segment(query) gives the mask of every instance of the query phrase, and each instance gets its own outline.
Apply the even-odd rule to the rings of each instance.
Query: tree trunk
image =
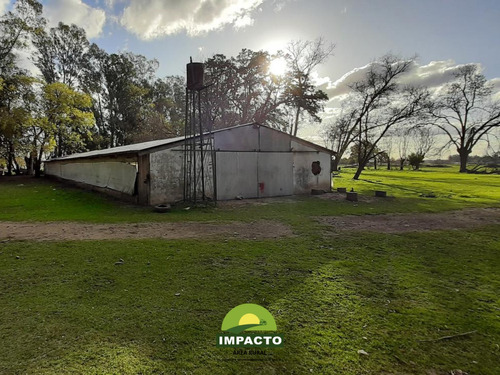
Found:
[[[41,175],[41,165],[43,154],[43,146],[42,146],[41,146],[37,156],[35,158],[35,166],[34,164],[35,172],[35,177],[40,177]],[[42,145],[45,143],[45,139],[43,143],[42,141]]]
[[[16,175],[21,175],[21,168],[18,162],[17,162],[15,158],[13,159]]]
[[[331,166],[331,170],[333,171],[337,171],[338,170],[338,166],[340,161],[341,160],[336,157],[335,156],[332,160]]]
[[[362,170],[365,168],[361,165],[359,165],[353,178],[354,180],[358,180],[362,172]]]
[[[57,154],[56,156],[58,157],[62,157],[62,136],[61,132],[58,132],[58,136],[57,137],[58,139],[57,146],[56,150]]]
[[[25,157],[25,161],[27,170],[27,175],[33,175],[34,173],[34,166],[36,158],[36,154],[35,152],[31,152],[29,156],[30,157]]]
[[[293,126],[293,136],[297,136],[298,126],[298,124],[300,116],[300,107],[297,107],[297,110],[295,116],[295,122]]]
[[[390,158],[388,158],[387,165],[387,170],[391,170],[391,162]]]
[[[400,170],[403,170],[404,169],[404,165],[405,159],[401,158],[400,161]]]
[[[466,173],[467,171],[467,163],[469,154],[470,153],[466,150],[461,149],[463,150],[458,150],[458,152],[460,156],[460,173]]]
[[[415,170],[420,170],[420,167],[422,162],[417,160],[415,164]]]
[[[374,157],[373,161],[374,159],[374,169],[377,170],[377,157]]]
[[[365,158],[363,158],[363,159],[359,161],[357,170],[353,178],[354,180],[358,180],[362,172],[365,168],[367,164],[369,161],[369,159]]]
[[[35,177],[37,177],[37,178],[41,176],[41,161],[37,158],[36,157],[34,165],[34,169]]]
[[[7,170],[7,175],[11,176],[12,174],[13,158],[14,152],[13,143],[10,141],[8,141],[8,145],[9,147],[8,151]]]

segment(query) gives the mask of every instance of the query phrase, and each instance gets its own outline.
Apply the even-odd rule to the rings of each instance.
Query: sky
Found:
[[[99,0],[43,0],[44,15],[52,26],[60,21],[77,24],[85,29],[90,40],[109,52],[129,51],[159,60],[158,76],[184,75],[186,65],[191,55],[194,61],[201,61],[217,53],[233,56],[244,48],[274,52],[285,47],[292,40],[313,40],[320,37],[335,45],[334,55],[315,72],[317,81],[332,99],[327,105],[327,113],[338,104],[337,98],[344,94],[348,83],[357,80],[371,61],[389,52],[405,57],[417,56],[417,63],[408,80],[436,87],[445,84],[460,64],[478,63],[485,75],[494,85],[500,99],[500,1],[496,0]],[[303,130],[304,137],[317,137],[317,127],[309,127]],[[12,5],[13,0],[0,0],[0,14]]]

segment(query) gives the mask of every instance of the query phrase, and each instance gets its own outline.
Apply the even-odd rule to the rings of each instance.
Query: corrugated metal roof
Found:
[[[48,162],[53,161],[78,159],[83,158],[90,158],[111,155],[134,154],[183,141],[186,139],[183,135],[179,137],[145,142],[111,148],[80,153],[70,155],[58,158],[49,159]],[[303,139],[270,127],[256,123],[248,123],[227,128],[215,130],[211,133],[216,133],[247,126],[262,126],[287,135],[298,141],[328,153],[333,153],[333,151],[329,150],[324,147]]]
[[[153,148],[171,144],[182,141],[186,138],[182,135],[181,137],[169,138],[170,139],[157,140],[139,143],[123,146],[115,147],[111,148],[80,153],[70,155],[58,158],[51,159],[48,161],[57,160],[67,160],[81,158],[87,158],[110,155],[121,154],[132,154]]]

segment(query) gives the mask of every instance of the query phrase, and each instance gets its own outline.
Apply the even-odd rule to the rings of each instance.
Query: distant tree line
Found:
[[[88,41],[84,30],[74,25],[69,26],[62,23],[47,30],[46,21],[42,16],[42,6],[37,0],[17,0],[12,11],[5,14],[0,21],[0,159],[4,159],[9,174],[20,167],[20,163],[24,160],[27,168],[39,175],[41,161],[45,155],[63,156],[76,152],[117,146],[135,142],[180,135],[183,129],[184,83],[182,77],[172,76],[155,78],[158,62],[130,52],[109,54]],[[34,65],[40,69],[41,76],[34,77],[29,71],[20,66],[19,52],[23,49],[30,52]]]
[[[364,169],[370,161],[387,160],[390,169],[390,156],[396,146],[399,153],[400,169],[407,161],[415,170],[419,168],[425,157],[435,144],[435,136],[440,133],[448,140],[442,149],[452,145],[460,157],[460,172],[467,172],[467,165],[470,154],[480,141],[488,142],[496,136],[495,131],[500,128],[500,101],[494,100],[492,94],[493,88],[481,73],[477,65],[471,64],[460,67],[455,75],[453,80],[438,92],[433,94],[425,87],[414,87],[402,84],[400,78],[414,67],[414,58],[402,59],[392,55],[386,55],[371,64],[364,78],[350,85],[350,93],[339,114],[329,121],[324,128],[324,137],[327,144],[335,153],[332,164],[335,171],[347,151],[351,150],[351,157],[358,163],[354,179],[358,179]]]
[[[182,135],[184,130],[185,92],[185,78],[178,76],[157,77],[158,62],[130,52],[109,53],[89,42],[83,29],[75,25],[60,24],[49,29],[42,15],[42,4],[36,0],[16,0],[12,11],[6,13],[0,20],[0,159],[4,160],[9,174],[20,169],[23,160],[29,170],[39,174],[42,159],[47,156],[64,156],[72,153],[118,146],[138,142]],[[318,114],[327,98],[326,93],[316,89],[311,76],[312,70],[331,55],[333,48],[321,39],[291,42],[286,50],[275,55],[243,49],[235,58],[216,55],[206,60],[206,82],[211,84],[205,92],[203,109],[208,128],[220,128],[255,121],[296,134],[301,119],[307,117],[319,122]],[[21,50],[29,51],[33,63],[42,74],[35,77],[26,69],[21,67],[19,54]],[[271,61],[280,58],[285,60],[287,68],[282,74],[273,74],[270,69]]]

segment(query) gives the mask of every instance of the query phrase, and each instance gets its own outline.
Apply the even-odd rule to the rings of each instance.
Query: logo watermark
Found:
[[[242,304],[234,308],[227,313],[222,323],[221,330],[225,332],[217,335],[217,347],[246,348],[270,348],[283,346],[283,337],[279,334],[273,333],[269,333],[277,330],[276,322],[270,312],[261,306],[254,304]]]

